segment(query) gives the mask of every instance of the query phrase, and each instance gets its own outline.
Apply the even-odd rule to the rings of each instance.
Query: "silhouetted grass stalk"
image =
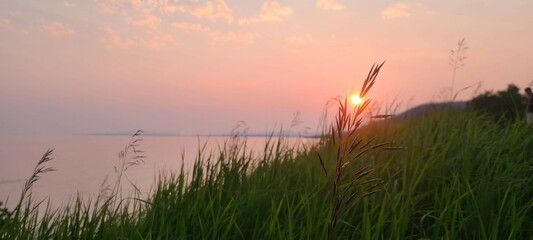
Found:
[[[139,136],[142,134],[143,130],[138,130],[131,136],[129,142],[119,154],[119,164],[114,166],[115,173],[117,174],[117,178],[114,186],[111,190],[110,195],[114,196],[118,194],[122,195],[121,187],[122,179],[124,174],[130,167],[138,165],[144,163],[145,156],[143,155],[144,151],[139,149],[140,143],[144,140]],[[106,191],[105,183],[106,181],[104,178],[104,182],[102,185],[102,191]]]
[[[339,100],[337,114],[335,119],[335,123],[331,128],[331,138],[334,155],[335,169],[332,185],[332,203],[330,220],[328,226],[328,239],[334,238],[334,231],[343,208],[355,199],[356,197],[363,198],[377,192],[381,180],[376,178],[367,180],[362,180],[373,171],[373,167],[369,166],[363,168],[353,173],[346,178],[347,183],[344,187],[342,182],[345,177],[348,166],[369,151],[379,149],[391,149],[390,142],[371,145],[374,139],[364,142],[362,138],[359,136],[358,131],[363,121],[362,114],[369,105],[372,99],[367,99],[360,104],[349,110],[347,99],[346,97],[343,102]],[[360,98],[365,98],[374,84],[380,70],[384,63],[373,65],[366,78],[359,94]],[[367,186],[366,192],[362,193],[354,190],[355,185],[363,186]],[[319,154],[318,156],[324,171],[327,173],[326,166],[323,157]]]

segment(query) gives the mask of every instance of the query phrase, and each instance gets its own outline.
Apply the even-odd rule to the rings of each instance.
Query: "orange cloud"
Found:
[[[159,9],[160,12],[169,14],[173,13],[177,11],[185,12],[185,5],[182,3],[180,4],[181,1],[173,0],[97,0],[97,9],[102,12],[109,13],[122,12],[127,11],[132,9],[135,10],[144,11],[148,10],[150,11]],[[66,0],[64,5],[66,6],[67,2]]]
[[[260,13],[257,17],[251,18],[243,18],[239,20],[239,24],[243,25],[245,24],[249,24],[257,22],[277,22],[281,21],[286,17],[292,14],[293,10],[291,8],[283,6],[277,2],[272,1],[268,1],[263,3],[262,8]]]
[[[129,48],[133,45],[135,44],[135,40],[132,38],[123,37],[110,28],[108,28],[103,31],[104,35],[101,39],[101,42],[105,45],[110,48],[120,48],[125,49]]]
[[[389,5],[386,9],[381,12],[382,17],[386,19],[391,19],[395,18],[408,17],[412,15],[409,11],[409,7],[407,4],[401,3],[394,3],[396,4]]]
[[[64,1],[63,3],[64,7],[69,8],[75,7],[76,5],[75,4],[68,1]]]
[[[161,20],[162,19],[157,16],[146,12],[144,13],[138,17],[131,20],[131,23],[138,26],[154,26],[158,25],[161,21]]]
[[[115,0],[97,0],[97,7],[98,11],[106,13],[113,13],[119,6],[119,2]]]
[[[146,31],[144,37],[125,37],[116,32],[110,28],[103,29],[103,35],[101,39],[102,43],[109,48],[115,48],[128,49],[135,46],[140,46],[149,48],[154,49],[159,49],[177,42],[172,34],[166,33],[150,30]]]
[[[6,18],[0,18],[0,29],[9,30],[13,30],[13,25],[12,25],[10,20]]]
[[[157,3],[155,2],[157,1],[150,1],[136,0],[126,0],[122,2],[124,2],[129,5],[136,9],[140,9],[145,4],[149,6]]]
[[[228,22],[232,22],[233,20],[232,11],[227,5],[224,0],[217,0],[213,1],[207,1],[206,5],[189,10],[189,13],[194,16],[198,18],[203,18],[210,19],[212,20],[221,18],[226,20]]]
[[[387,19],[392,19],[405,17],[409,17],[415,14],[420,15],[434,15],[438,13],[434,11],[429,9],[423,5],[419,3],[412,4],[400,3],[402,2],[398,3],[397,3],[390,5],[385,9],[381,12],[381,14],[382,18]]]
[[[40,30],[54,37],[60,38],[65,37],[69,37],[75,34],[75,32],[71,29],[67,27],[62,23],[57,21],[48,25],[44,25],[40,27]]]
[[[123,12],[129,9],[141,10],[146,9],[151,9],[155,8],[159,5],[159,1],[155,0],[97,0],[97,9],[102,12],[109,13]]]
[[[184,6],[177,4],[175,0],[97,0],[97,9],[101,12],[106,13],[115,14],[123,18],[130,23],[134,25],[148,27],[153,27],[159,25],[162,21],[161,14],[170,14],[174,13],[178,10],[184,12],[185,10]]]
[[[213,31],[211,29],[200,24],[193,23],[179,22],[175,22],[171,25],[175,28],[184,30],[197,31],[202,32],[206,32],[208,33]]]
[[[224,43],[229,42],[250,43],[254,42],[257,36],[256,34],[249,32],[237,32],[239,33],[233,32],[223,33],[213,30],[208,27],[195,23],[175,22],[171,24],[175,28],[183,30],[202,32],[207,34],[215,42]]]
[[[10,32],[20,34],[25,34],[25,35],[30,33],[30,31],[26,29],[19,26],[17,26],[11,22],[11,20],[7,18],[4,18],[0,17],[0,30],[4,30]],[[14,15],[16,14],[11,14]]]
[[[154,49],[158,49],[169,45],[176,42],[174,36],[168,33],[156,32],[152,31],[148,31],[147,33],[146,31],[146,35],[150,37],[140,40],[140,44],[144,45],[146,47]]]
[[[160,8],[162,12],[167,13],[171,13],[169,14],[176,12],[177,10],[184,11],[184,7],[183,6],[179,6],[170,2],[170,0],[161,0],[160,4]]]
[[[336,11],[343,10],[345,7],[335,0],[317,0],[316,2],[316,6],[324,10],[331,10]]]

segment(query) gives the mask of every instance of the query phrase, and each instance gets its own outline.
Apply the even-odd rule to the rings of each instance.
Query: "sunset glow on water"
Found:
[[[32,137],[22,136],[20,137],[0,137],[0,159],[4,159],[0,172],[0,200],[10,199],[10,207],[17,201],[25,181],[29,178],[37,162],[48,148],[54,148],[53,159],[49,165],[57,170],[43,175],[32,190],[35,197],[43,199],[49,196],[53,204],[63,204],[74,198],[79,194],[87,198],[94,198],[98,194],[106,176],[112,185],[118,175],[113,169],[120,164],[119,153],[130,140],[131,136],[72,136]],[[143,163],[127,169],[123,185],[125,195],[133,193],[132,182],[141,190],[143,194],[147,194],[154,188],[159,176],[179,172],[183,162],[184,172],[190,172],[199,151],[204,147],[205,159],[211,154],[215,160],[219,150],[225,143],[232,144],[230,137],[160,136],[141,136],[142,141],[138,149],[143,151],[142,155],[146,157]],[[239,144],[246,140],[247,150],[253,153],[258,158],[263,152],[267,139],[266,137],[248,137],[239,139]],[[286,137],[283,141],[287,147],[296,148],[313,145],[319,140],[311,138]],[[274,137],[272,143],[276,142],[280,138]]]

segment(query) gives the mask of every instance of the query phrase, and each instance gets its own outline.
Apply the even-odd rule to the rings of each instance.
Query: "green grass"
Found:
[[[466,111],[442,110],[417,118],[376,122],[360,129],[360,137],[364,140],[376,135],[380,141],[391,141],[405,148],[399,151],[374,151],[360,158],[345,171],[354,172],[372,164],[374,170],[364,179],[381,179],[380,191],[364,198],[357,198],[342,208],[334,234],[337,239],[527,239],[533,235],[533,137],[533,128],[520,123],[504,126],[500,125]],[[0,239],[324,239],[328,237],[328,229],[331,219],[333,175],[330,170],[335,168],[335,159],[327,146],[330,138],[326,135],[318,146],[300,151],[284,147],[283,142],[269,141],[261,157],[252,157],[242,141],[235,144],[228,142],[215,156],[200,152],[192,173],[179,172],[161,179],[154,192],[147,198],[138,197],[122,198],[116,191],[108,197],[88,202],[76,201],[61,209],[46,209],[46,203],[31,201],[31,195],[24,197],[20,207],[12,212],[11,216],[0,221]],[[318,158],[319,151],[328,170],[326,176]],[[352,191],[367,191],[357,187]]]

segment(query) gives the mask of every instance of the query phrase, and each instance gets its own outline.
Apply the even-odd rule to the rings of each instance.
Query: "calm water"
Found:
[[[51,202],[55,205],[67,202],[73,197],[80,193],[83,197],[93,197],[97,195],[104,179],[109,175],[109,182],[114,184],[116,177],[114,166],[118,166],[119,162],[118,154],[130,140],[130,136],[91,136],[13,137],[0,137],[0,201],[4,201],[9,198],[8,205],[12,205],[19,199],[24,182],[32,173],[36,164],[48,148],[54,148],[53,159],[48,166],[54,167],[57,171],[45,173],[33,188],[33,196],[37,199],[43,199],[49,195]],[[216,153],[220,145],[227,141],[228,137],[200,137],[166,136],[143,136],[140,149],[144,150],[145,162],[139,166],[134,166],[127,170],[123,183],[124,189],[131,191],[128,181],[134,184],[146,193],[151,189],[158,174],[163,171],[179,172],[183,158],[186,172],[191,169],[200,145],[206,144],[206,152],[212,151]],[[266,141],[266,137],[247,137],[248,148],[256,154],[262,153]],[[297,138],[284,138],[289,145],[313,144],[317,139]]]

